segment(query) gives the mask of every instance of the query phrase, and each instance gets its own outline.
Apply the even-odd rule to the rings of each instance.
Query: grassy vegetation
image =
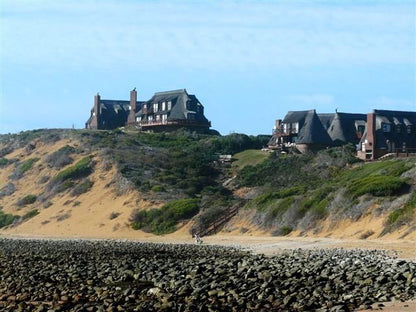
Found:
[[[272,235],[277,236],[285,236],[289,234],[293,231],[293,228],[291,226],[285,225],[272,232]]]
[[[51,154],[46,158],[46,162],[47,162],[49,166],[54,167],[59,169],[67,165],[72,164],[73,160],[70,156],[73,152],[74,154],[75,150],[72,146],[66,145],[58,150]]]
[[[7,226],[11,224],[20,218],[21,217],[17,215],[7,214],[0,210],[0,228]]]
[[[268,220],[272,221],[283,214],[284,213],[292,206],[295,200],[293,196],[291,196],[282,199],[278,201],[273,205],[271,206],[267,212],[267,216]]]
[[[413,192],[408,202],[401,208],[395,210],[390,213],[387,219],[386,230],[389,231],[394,230],[392,229],[398,228],[404,225],[412,222],[416,211],[416,191],[413,191]]]
[[[319,215],[324,215],[325,213],[324,212],[328,202],[327,196],[334,190],[334,188],[330,186],[325,186],[316,190],[312,191],[310,195],[305,197],[305,198],[302,202],[300,208],[300,212],[304,214],[305,213],[309,210],[311,210],[311,209]]]
[[[31,210],[22,216],[22,219],[23,221],[34,217],[39,214],[39,211],[36,209],[32,209],[34,210]]]
[[[34,163],[35,163],[41,158],[32,158],[28,159],[24,162],[16,167],[10,178],[15,180],[19,179],[28,171],[33,167]]]
[[[333,180],[337,183],[343,184],[370,176],[379,176],[381,175],[386,176],[399,177],[403,173],[413,167],[412,163],[402,160],[387,160],[383,161],[362,164],[355,168],[342,170],[337,177]]]
[[[161,209],[153,209],[145,211],[143,210],[134,212],[132,216],[132,227],[135,229],[139,229],[156,234],[164,234],[174,232],[176,229],[176,225],[179,221],[189,219],[198,213],[199,209],[199,199],[182,199],[167,203]]]
[[[371,194],[374,196],[389,196],[398,194],[402,190],[408,185],[406,179],[400,178],[394,176],[384,175],[371,175],[366,177],[356,179],[350,182],[347,187],[348,192],[355,198],[365,194]]]
[[[299,187],[292,187],[275,191],[267,191],[261,194],[251,201],[249,206],[251,207],[255,207],[257,210],[262,211],[272,203],[278,199],[281,199],[293,196],[293,195],[297,195],[302,194],[305,192],[305,188],[301,186]]]
[[[89,191],[89,189],[93,186],[93,182],[90,179],[86,178],[75,186],[71,192],[71,195],[74,196],[78,196]]]
[[[19,172],[22,174],[23,174],[32,168],[34,163],[35,163],[41,158],[31,158],[27,160],[22,164],[18,167]]]
[[[232,156],[237,160],[233,163],[234,168],[235,167],[239,170],[249,165],[254,166],[260,164],[270,156],[270,153],[256,149],[255,150],[251,149],[240,152]]]
[[[92,173],[92,156],[89,156],[85,157],[79,161],[74,165],[67,168],[61,171],[52,179],[52,183],[61,183],[67,180],[79,179],[80,178],[87,176],[91,173]]]
[[[6,158],[0,157],[0,167],[5,167],[9,164],[9,160]]]
[[[32,194],[30,194],[18,200],[17,205],[20,206],[25,206],[33,203],[37,200],[37,196]]]

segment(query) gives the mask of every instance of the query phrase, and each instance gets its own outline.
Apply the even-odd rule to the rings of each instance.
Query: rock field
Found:
[[[298,250],[271,257],[256,255],[233,248],[210,246],[159,244],[104,240],[50,240],[0,239],[0,311],[316,311],[350,311],[360,308],[369,307],[372,303],[393,300],[405,300],[416,297],[416,263],[395,259],[380,251],[347,250],[342,249]]]

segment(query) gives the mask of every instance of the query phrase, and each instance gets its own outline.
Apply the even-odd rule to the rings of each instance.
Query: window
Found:
[[[188,119],[193,120],[195,119],[195,114],[191,113],[188,113],[187,115]]]
[[[148,118],[149,121],[153,121],[153,116],[151,115],[149,115]]]
[[[163,114],[162,117],[162,119],[163,121],[167,120],[167,114]]]
[[[158,111],[158,103],[154,103],[153,106],[153,111],[156,112]]]
[[[299,124],[297,123],[292,123],[291,126],[291,130],[295,132],[296,134],[298,131]]]
[[[143,110],[146,110],[147,109],[147,105],[145,104],[143,104]]]
[[[142,119],[140,117],[136,117],[136,122],[138,122]]]
[[[391,125],[386,123],[382,123],[382,131],[386,133],[391,132]]]
[[[162,111],[165,111],[166,109],[166,103],[164,100],[162,103]]]
[[[283,133],[288,133],[289,132],[289,128],[287,123],[283,123]]]
[[[407,133],[410,134],[412,133],[412,127],[413,126],[409,125],[407,127]]]
[[[395,126],[396,130],[396,133],[401,133],[401,125],[397,125]]]
[[[172,102],[170,101],[168,101],[167,106],[167,110],[171,110],[172,104]]]
[[[160,115],[156,115],[156,121],[159,121],[160,119]]]
[[[358,127],[358,131],[359,133],[363,134],[365,129],[365,126],[361,125],[359,126]]]

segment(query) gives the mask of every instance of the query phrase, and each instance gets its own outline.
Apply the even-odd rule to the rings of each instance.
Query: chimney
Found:
[[[98,92],[94,97],[94,98],[93,117],[91,121],[90,127],[93,129],[99,129],[100,115],[100,96]]]
[[[371,150],[371,160],[374,160],[376,155],[375,154],[375,146],[376,142],[375,131],[375,121],[376,119],[375,112],[373,112],[367,114],[367,126],[366,145],[366,150]]]
[[[130,110],[127,122],[127,124],[134,124],[135,122],[136,105],[137,101],[137,95],[136,88],[135,88],[131,91],[130,92]]]

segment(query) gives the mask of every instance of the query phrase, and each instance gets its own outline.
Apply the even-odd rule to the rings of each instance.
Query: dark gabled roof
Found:
[[[309,111],[289,111],[284,118],[282,122],[283,123],[294,123],[298,122],[300,123],[304,121],[306,117],[306,115],[311,111],[307,110]],[[315,110],[311,110],[313,111]]]
[[[335,115],[334,113],[326,113],[322,114],[317,114],[322,124],[326,130],[330,127],[332,121]]]
[[[170,111],[169,110],[168,120],[187,119],[187,113],[194,113],[196,120],[207,122],[208,121],[203,114],[202,105],[196,97],[195,95],[187,93],[186,89],[179,89],[177,90],[167,91],[155,93],[151,99],[146,102],[149,105],[151,105],[154,103],[159,103],[165,101],[171,101],[172,107]],[[197,106],[201,106],[201,112],[199,113],[191,108],[187,109],[187,102],[191,103],[190,107],[196,108]],[[136,113],[136,116],[141,116],[142,114],[141,110]],[[152,108],[149,106],[148,110]]]
[[[416,125],[416,112],[406,111],[400,111],[380,110],[373,110],[373,114],[374,112],[376,116],[376,122],[377,128],[380,128],[382,123],[390,124],[395,125]]]
[[[101,109],[104,109],[110,111],[114,111],[114,113],[118,113],[120,110],[125,111],[129,111],[129,107],[130,103],[129,101],[109,100],[100,99],[100,105]]]
[[[330,145],[333,143],[327,132],[324,128],[318,116],[314,110],[307,111],[303,125],[300,129],[296,143],[301,144],[311,144]]]
[[[333,119],[329,128],[328,129],[328,133],[331,138],[334,142],[339,141],[344,143],[348,142],[355,143],[359,142],[356,134],[358,126],[365,126],[367,115],[365,114],[336,113]]]

